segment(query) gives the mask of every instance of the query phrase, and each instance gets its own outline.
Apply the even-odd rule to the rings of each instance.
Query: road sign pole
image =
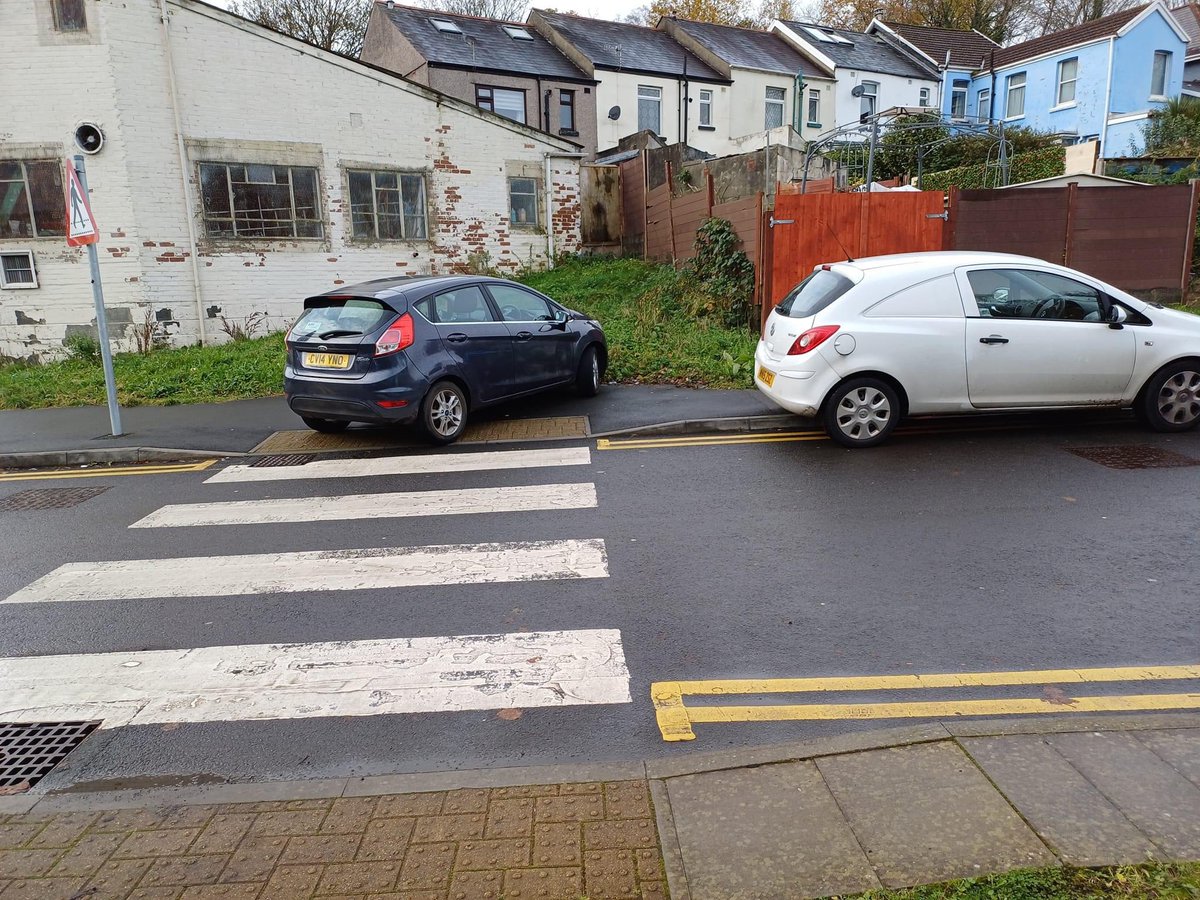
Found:
[[[123,434],[118,403],[112,357],[108,332],[96,243],[92,242],[87,245],[96,317],[97,328],[105,379],[107,403],[112,436],[119,436]],[[76,173],[79,178],[85,199],[88,195],[88,185],[83,155],[76,155],[73,160]]]

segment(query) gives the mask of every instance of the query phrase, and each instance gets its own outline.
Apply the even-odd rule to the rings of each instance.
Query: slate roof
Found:
[[[1192,59],[1200,56],[1200,6],[1196,3],[1188,3],[1182,6],[1174,8],[1171,11],[1176,21],[1188,36],[1188,46],[1185,58]]]
[[[602,20],[541,10],[537,13],[597,67],[611,70],[616,69],[675,77],[683,75],[686,61],[686,73],[689,78],[725,83],[729,81],[679,44],[665,32],[632,24]]]
[[[978,32],[887,22],[886,26],[932,59],[936,65],[943,66],[949,51],[951,67],[976,69],[981,67],[981,60],[986,60],[992,51],[999,51],[1000,46]]]
[[[995,54],[995,67],[1007,66],[1025,59],[1073,46],[1088,43],[1115,35],[1118,31],[1135,18],[1145,9],[1145,4],[1067,29],[1004,48]]]
[[[730,66],[790,75],[800,74],[815,77],[829,77],[827,73],[775,33],[682,19],[674,19],[678,28]]]
[[[390,8],[380,2],[379,7],[425,59],[432,64],[463,69],[481,69],[588,82],[593,81],[543,36],[523,23],[512,23],[396,5]],[[460,34],[440,32],[432,23],[433,18],[450,20],[461,30]],[[532,36],[532,41],[513,39],[502,29],[504,25],[522,28]]]
[[[937,77],[926,65],[918,63],[911,57],[875,35],[831,27],[808,22],[785,21],[781,23],[795,33],[841,68],[928,79]],[[815,28],[820,31],[839,36],[850,43],[823,42],[812,36],[805,28]]]

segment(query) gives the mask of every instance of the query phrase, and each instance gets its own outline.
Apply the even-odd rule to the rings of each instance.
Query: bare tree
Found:
[[[421,5],[432,10],[515,22],[524,21],[529,5],[528,0],[424,0]]]
[[[1140,0],[1035,0],[1031,14],[1031,36],[1050,33],[1072,27],[1129,9],[1139,4]]]
[[[371,0],[236,0],[229,6],[232,12],[325,49],[355,57],[360,53],[372,5]]]

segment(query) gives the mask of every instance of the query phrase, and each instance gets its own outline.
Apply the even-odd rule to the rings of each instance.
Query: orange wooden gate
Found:
[[[942,250],[944,245],[944,194],[939,191],[916,192],[777,195],[771,225],[769,280],[764,296],[771,302],[763,304],[763,320],[778,302],[817,265],[853,258],[908,252]]]

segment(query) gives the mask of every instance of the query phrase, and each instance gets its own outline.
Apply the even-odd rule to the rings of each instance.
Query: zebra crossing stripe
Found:
[[[9,596],[5,603],[22,603],[186,597],[203,597],[395,588],[416,586],[516,582],[539,580],[602,578],[608,577],[606,549],[603,539],[468,544],[397,548],[369,548],[219,556],[67,563]]]
[[[590,483],[558,484],[365,494],[302,498],[292,498],[167,505],[132,524],[132,528],[263,524],[413,517],[592,508],[598,506],[595,485]]]
[[[221,469],[204,482],[217,483],[382,476],[587,465],[591,462],[590,450],[585,447],[514,451],[456,452],[410,456],[394,456],[364,459],[331,459],[314,461],[304,465],[256,468],[250,465],[234,465]]]
[[[0,658],[0,721],[101,720],[104,726],[352,716],[630,703],[628,670],[618,629],[585,630],[268,645],[221,646],[190,649]]]

